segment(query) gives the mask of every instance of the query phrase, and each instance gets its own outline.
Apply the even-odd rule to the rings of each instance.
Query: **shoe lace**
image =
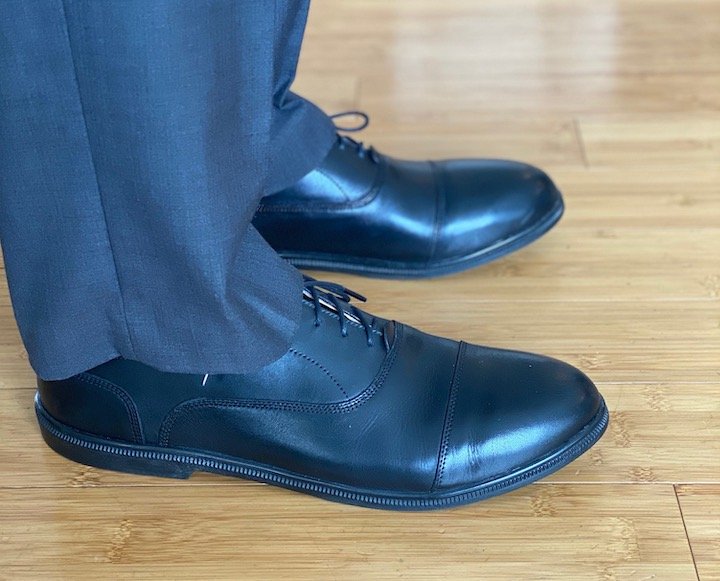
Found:
[[[366,297],[337,283],[318,280],[303,274],[303,281],[304,285],[303,296],[314,303],[315,311],[315,319],[314,323],[317,328],[321,323],[320,313],[323,308],[337,314],[340,322],[342,336],[346,337],[348,333],[348,321],[352,321],[363,326],[367,339],[367,345],[371,347],[374,343],[375,319],[349,302],[353,299],[366,302]]]
[[[352,133],[361,131],[369,125],[369,117],[365,112],[354,110],[350,110],[330,115],[330,119],[334,122],[337,131],[341,132]],[[371,146],[366,146],[361,142],[354,139],[346,135],[342,135],[338,134],[338,143],[340,149],[354,149],[360,158],[368,158],[374,163],[380,162],[380,154]],[[335,120],[348,117],[360,119],[360,123],[354,126],[346,126],[338,125]]]

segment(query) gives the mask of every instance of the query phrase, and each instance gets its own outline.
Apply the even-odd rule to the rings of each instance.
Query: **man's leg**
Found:
[[[571,366],[545,357],[487,348],[435,337],[362,311],[351,300],[363,297],[339,285],[304,279],[284,266],[248,224],[260,195],[291,183],[321,160],[337,137],[327,119],[307,102],[288,94],[304,16],[304,5],[269,2],[6,2],[1,20],[0,119],[4,151],[0,168],[3,242],[17,319],[39,378],[35,407],[43,437],[60,454],[85,464],[143,474],[186,477],[199,470],[252,478],[343,502],[393,509],[430,509],[466,503],[515,488],[552,472],[581,454],[599,438],[607,423],[607,408],[591,381]]]
[[[45,378],[63,378],[121,355],[167,370],[236,372],[263,365],[284,353],[296,328],[299,312],[300,276],[277,257],[249,224],[261,196],[290,184],[319,164],[336,138],[332,123],[314,106],[287,93],[296,65],[308,4],[308,0],[264,0],[91,2],[79,0],[5,1],[0,17],[0,231],[13,304],[20,330],[34,368]]]

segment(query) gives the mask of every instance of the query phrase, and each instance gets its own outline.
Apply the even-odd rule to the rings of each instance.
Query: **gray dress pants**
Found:
[[[281,356],[287,349],[300,317],[300,275],[276,255],[249,223],[261,197],[290,185],[320,163],[336,138],[330,119],[312,104],[290,92],[310,0],[3,0],[0,4],[0,236],[14,313],[33,368],[44,379],[61,379],[121,355],[167,371],[225,373],[249,372]]]

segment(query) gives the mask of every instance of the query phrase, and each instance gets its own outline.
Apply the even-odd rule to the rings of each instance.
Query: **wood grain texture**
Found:
[[[579,122],[588,163],[592,166],[630,167],[680,165],[690,168],[695,165],[720,167],[720,118],[717,114],[693,115],[682,114],[648,116],[635,114],[612,116],[581,116]]]
[[[694,571],[673,489],[670,485],[643,486],[601,485],[538,485],[486,503],[435,513],[398,513],[374,511],[339,505],[264,486],[189,486],[183,483],[164,487],[95,488],[91,489],[51,488],[43,491],[0,489],[0,533],[4,539],[0,570],[14,578],[56,578],[59,563],[68,563],[60,575],[83,574],[91,569],[99,579],[120,576],[194,579],[370,579],[406,576],[423,579],[556,579],[560,577],[602,580],[622,576],[680,581],[694,579]],[[579,563],[567,558],[569,549],[584,557]]]
[[[314,0],[295,89],[331,112],[360,108],[371,114],[371,126],[357,137],[390,154],[414,158],[482,156],[522,159],[548,170],[565,195],[567,211],[560,225],[536,244],[486,267],[439,281],[392,282],[325,274],[369,296],[368,310],[440,334],[492,345],[547,353],[578,365],[597,382],[611,409],[611,427],[597,446],[577,461],[541,483],[477,505],[431,514],[397,514],[337,505],[247,481],[198,474],[183,482],[108,472],[71,463],[47,449],[38,432],[32,406],[34,379],[15,326],[4,280],[0,290],[0,579],[416,579],[720,580],[720,166],[720,0],[619,0],[615,2],[567,2],[563,0],[343,0]]]

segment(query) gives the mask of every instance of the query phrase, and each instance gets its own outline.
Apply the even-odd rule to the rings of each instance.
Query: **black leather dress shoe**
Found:
[[[567,364],[541,356],[487,348],[435,337],[398,323],[372,317],[347,302],[355,294],[337,285],[307,280],[300,333],[285,356],[256,373],[245,375],[194,375],[165,373],[132,361],[117,359],[63,381],[39,381],[36,409],[44,440],[60,454],[85,464],[135,473],[186,478],[196,471],[214,472],[258,480],[341,502],[380,508],[414,510],[440,508],[474,501],[517,488],[557,470],[587,450],[603,433],[609,416],[601,396],[587,377]]]
[[[537,239],[559,220],[563,212],[563,198],[548,176],[538,169],[522,163],[494,160],[453,160],[430,162],[407,161],[390,158],[345,136],[338,136],[338,140],[323,163],[290,188],[263,198],[253,221],[254,225],[276,251],[298,267],[348,272],[365,275],[396,278],[429,277],[458,272],[501,257]]]

